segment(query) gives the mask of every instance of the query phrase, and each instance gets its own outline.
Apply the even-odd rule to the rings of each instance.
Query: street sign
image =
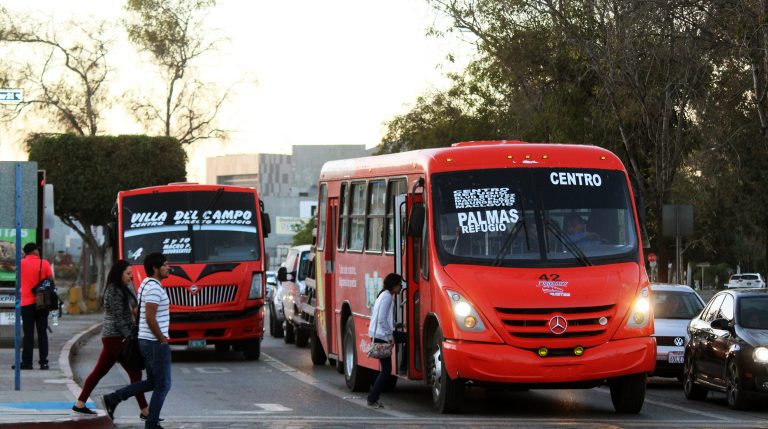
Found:
[[[23,89],[0,89],[0,104],[17,104],[23,101]]]

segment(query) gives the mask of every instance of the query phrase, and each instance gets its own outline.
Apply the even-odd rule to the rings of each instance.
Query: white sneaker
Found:
[[[367,407],[373,409],[379,409],[384,408],[384,406],[381,402],[377,401],[372,403],[371,402],[367,402]]]

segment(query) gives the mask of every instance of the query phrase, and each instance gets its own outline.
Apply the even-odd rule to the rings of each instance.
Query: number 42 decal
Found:
[[[542,274],[539,278],[539,280],[548,281],[557,281],[560,279],[560,275],[558,274]]]

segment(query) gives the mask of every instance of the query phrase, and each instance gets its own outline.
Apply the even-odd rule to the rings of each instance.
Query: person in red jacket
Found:
[[[28,243],[22,248],[25,255],[21,262],[21,311],[23,334],[22,347],[22,356],[20,369],[25,370],[34,369],[32,364],[34,344],[34,335],[36,330],[38,338],[39,360],[40,370],[49,370],[48,357],[48,339],[47,334],[48,310],[36,310],[35,293],[31,290],[42,280],[48,278],[53,279],[53,273],[49,262],[40,258],[39,249],[35,243]]]

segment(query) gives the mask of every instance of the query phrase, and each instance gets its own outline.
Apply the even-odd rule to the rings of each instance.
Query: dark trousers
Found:
[[[124,337],[102,337],[103,348],[96,364],[94,368],[83,384],[83,389],[78,399],[85,402],[99,382],[110,370],[118,361],[119,354],[123,346]],[[131,383],[139,382],[142,376],[142,372],[137,370],[130,370],[121,364],[129,376]],[[148,404],[146,399],[144,393],[140,393],[135,396],[140,409],[146,408]]]
[[[23,330],[22,351],[22,355],[21,366],[32,366],[35,332],[37,332],[39,355],[39,364],[48,364],[48,338],[47,334],[48,310],[36,310],[36,304],[31,304],[21,307],[22,326]]]
[[[384,385],[388,378],[392,376],[392,357],[390,357],[379,359],[380,365],[380,371],[369,392],[367,399],[368,403],[372,403],[378,401],[383,389]],[[385,343],[387,342],[376,338],[374,340],[375,343]]]

